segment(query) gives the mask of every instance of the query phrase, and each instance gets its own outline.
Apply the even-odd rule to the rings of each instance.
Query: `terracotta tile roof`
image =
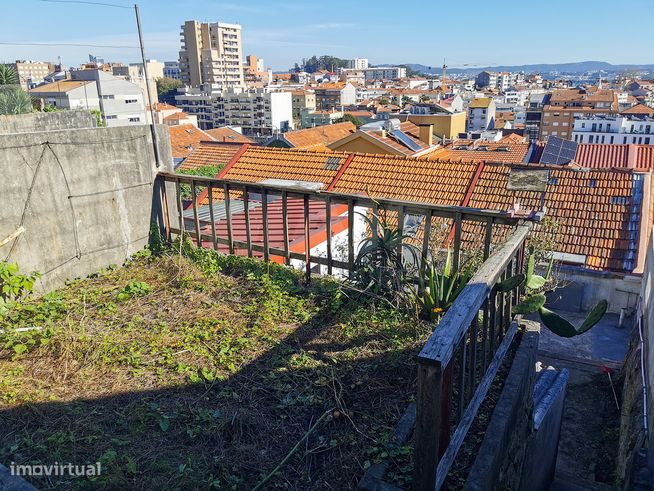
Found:
[[[355,154],[345,171],[330,189],[331,191],[351,194],[364,193],[374,197],[386,197],[421,202],[428,202],[446,205],[460,205],[478,164],[441,161],[429,161],[398,156],[363,154]]]
[[[157,111],[164,111],[175,110],[179,109],[179,108],[173,105],[163,102],[158,102],[154,104],[154,110]],[[149,109],[149,104],[147,107],[148,111]]]
[[[471,108],[488,108],[492,102],[492,98],[475,98],[469,103],[468,107]]]
[[[654,108],[649,107],[644,104],[637,104],[620,112],[625,115],[634,114],[654,116]]]
[[[214,141],[213,137],[191,124],[183,124],[185,125],[169,126],[169,133],[173,158],[185,158],[192,153],[193,150],[198,147],[201,141]]]
[[[431,153],[425,158],[430,159],[445,159],[469,162],[479,162],[520,163],[524,162],[528,154],[530,147],[530,143],[518,143],[503,139],[497,142],[481,142],[469,143],[466,141],[456,141]]]
[[[296,150],[262,147],[250,147],[245,152],[231,167],[225,169],[221,177],[228,179],[251,182],[257,182],[271,178],[290,180],[296,180],[322,183],[325,188],[329,185],[336,176],[349,154],[333,152],[315,152],[304,150]]]
[[[559,225],[555,238],[558,252],[586,256],[586,268],[621,271],[630,270],[629,261],[635,261],[635,248],[633,236],[638,234],[639,217],[634,223],[632,216],[634,181],[638,180],[638,176],[629,171],[601,170],[586,171],[560,167],[551,169],[544,204],[547,209],[547,216]],[[510,167],[497,164],[490,164],[485,166],[472,195],[469,206],[505,210],[510,209],[516,199],[524,209],[540,210],[540,192],[513,192],[505,189]]]
[[[404,155],[409,156],[427,149],[428,148],[426,144],[420,140],[419,126],[409,121],[400,122],[400,130],[408,136],[415,144],[419,149],[417,151],[407,146],[399,140],[386,132],[384,137],[380,131],[373,130],[365,131],[361,131],[390,147]],[[434,151],[436,148],[434,145]]]
[[[204,131],[210,135],[218,141],[228,142],[249,143],[253,143],[253,140],[232,129],[228,127],[223,127],[206,130]]]
[[[309,149],[316,147],[324,149],[327,145],[343,138],[355,132],[357,127],[352,123],[348,121],[347,122],[318,126],[311,128],[284,133],[283,137],[293,148],[304,149]]]
[[[342,82],[337,82],[335,83],[324,83],[320,85],[315,87],[315,91],[339,90],[339,91],[346,87],[346,83]]]
[[[618,144],[579,144],[577,150],[574,162],[582,167],[595,168],[623,168],[654,169],[654,145]]]
[[[183,171],[186,170],[195,169],[203,167],[214,166],[224,167],[244,145],[237,143],[220,142],[206,141],[202,141],[199,145],[183,162],[178,169]]]
[[[164,121],[168,121],[181,120],[188,119],[190,115],[182,111],[169,115],[164,118]]]
[[[93,81],[73,80],[63,80],[51,83],[38,86],[28,91],[31,94],[46,93],[63,92],[67,92],[74,89],[81,87],[88,84],[94,83]]]

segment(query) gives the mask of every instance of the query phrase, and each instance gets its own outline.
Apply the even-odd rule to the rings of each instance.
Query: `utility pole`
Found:
[[[150,108],[150,112],[151,122],[150,126],[152,135],[153,146],[156,166],[159,167],[161,166],[159,151],[158,140],[155,124],[155,113],[153,104],[151,98],[150,83],[145,55],[142,31],[141,26],[139,6],[136,3],[134,6],[135,10],[136,20],[140,46],[141,55],[143,66],[143,71],[146,83],[147,98]]]

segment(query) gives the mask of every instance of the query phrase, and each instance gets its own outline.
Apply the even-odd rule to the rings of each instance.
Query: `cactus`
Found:
[[[525,280],[525,275],[521,273],[516,275],[515,275],[502,281],[497,284],[497,292],[507,292],[515,289],[522,285]]]
[[[564,337],[572,337],[583,334],[599,322],[606,312],[609,303],[605,300],[601,300],[591,311],[581,326],[577,328],[568,321],[557,314],[541,306],[539,312],[540,317],[544,325],[553,332],[558,335]]]
[[[512,314],[520,314],[524,315],[536,312],[543,307],[546,301],[546,298],[544,294],[536,294],[526,298],[512,308]]]

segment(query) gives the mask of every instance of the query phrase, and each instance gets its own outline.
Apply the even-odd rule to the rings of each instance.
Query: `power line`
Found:
[[[115,45],[86,44],[72,43],[32,43],[10,42],[0,42],[0,45],[25,46],[60,46],[83,47],[89,47],[110,48],[133,49],[139,49],[139,46]]]
[[[50,3],[66,3],[81,4],[85,4],[99,6],[105,6],[117,8],[131,9],[133,7],[123,5],[115,4],[100,2],[93,2],[81,0],[38,0],[38,1]]]

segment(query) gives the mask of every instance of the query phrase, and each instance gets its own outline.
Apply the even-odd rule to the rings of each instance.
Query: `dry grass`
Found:
[[[429,334],[429,327],[396,312],[344,297],[334,282],[322,279],[303,287],[296,273],[277,266],[229,256],[206,256],[211,269],[175,255],[139,258],[126,266],[101,272],[97,277],[79,280],[44,298],[25,303],[0,322],[0,328],[7,329],[0,345],[0,462],[33,463],[71,462],[77,464],[103,462],[103,475],[94,479],[52,477],[34,481],[42,489],[251,489],[280,462],[326,410],[330,415],[311,433],[305,443],[267,484],[265,489],[354,489],[366,466],[383,456],[387,438],[415,391],[414,355]],[[15,328],[35,325],[45,329],[11,334]],[[16,345],[28,346],[28,351],[17,355]]]

